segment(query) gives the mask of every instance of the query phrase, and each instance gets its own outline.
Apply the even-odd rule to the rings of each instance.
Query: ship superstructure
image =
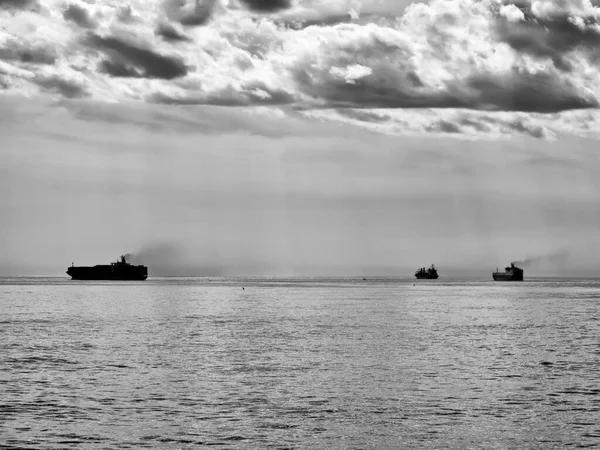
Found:
[[[493,273],[493,279],[496,281],[523,281],[524,270],[516,266],[514,262],[511,262],[510,266],[505,268],[505,272],[500,272],[497,267],[497,271]]]

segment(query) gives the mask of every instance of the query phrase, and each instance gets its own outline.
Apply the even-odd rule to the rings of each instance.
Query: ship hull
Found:
[[[503,273],[493,273],[493,279],[496,281],[523,281],[523,276],[522,274],[518,275],[518,274],[511,275],[507,275]]]
[[[103,266],[86,267],[82,266],[78,267],[68,267],[67,274],[71,276],[73,280],[108,280],[131,281],[142,281],[147,279],[148,274],[146,266],[131,266],[125,267]]]
[[[436,274],[437,275],[421,274],[417,274],[419,275],[415,275],[417,279],[437,279],[440,277]]]

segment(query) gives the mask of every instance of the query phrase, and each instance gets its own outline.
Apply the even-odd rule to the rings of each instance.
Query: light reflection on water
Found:
[[[546,448],[581,447],[600,443],[600,301],[600,282],[592,280],[569,281],[545,280],[512,284],[492,282],[336,279],[156,279],[143,282],[75,282],[62,279],[0,279],[0,440],[10,448],[190,448],[213,444],[225,448]]]

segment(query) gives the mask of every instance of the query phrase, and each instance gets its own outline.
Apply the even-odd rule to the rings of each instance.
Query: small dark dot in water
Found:
[[[548,361],[543,361],[539,364],[546,366],[554,365],[553,364],[553,363]]]

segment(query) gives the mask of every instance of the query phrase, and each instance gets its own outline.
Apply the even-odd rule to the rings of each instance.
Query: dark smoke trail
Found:
[[[526,258],[522,261],[516,261],[515,263],[518,267],[527,268],[542,268],[561,269],[565,267],[570,253],[567,249],[563,249],[556,252],[549,254]]]
[[[189,253],[183,245],[171,243],[159,243],[146,245],[137,251],[125,255],[128,262],[135,265],[142,264],[148,266],[149,276],[160,277],[191,277],[222,276],[224,273],[224,269],[218,265],[214,264],[206,254],[202,253],[198,254],[195,258]]]

